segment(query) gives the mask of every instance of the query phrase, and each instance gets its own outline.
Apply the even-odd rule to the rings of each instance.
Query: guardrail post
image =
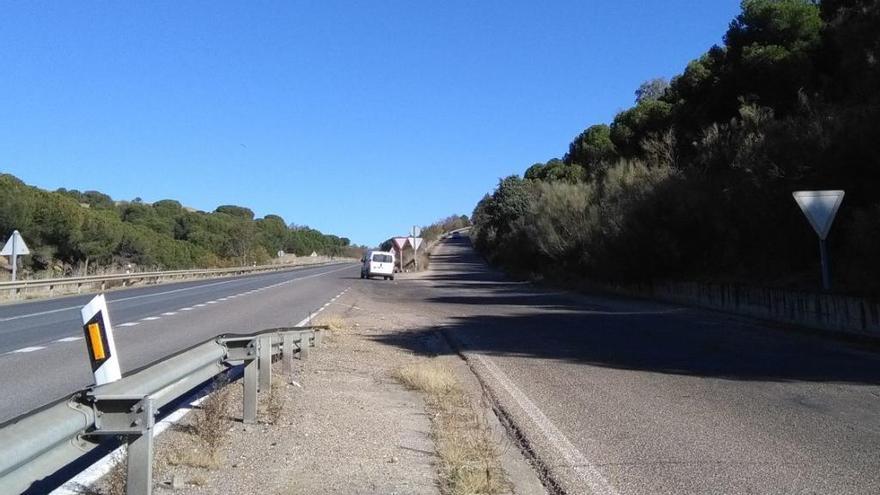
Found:
[[[308,359],[310,354],[310,350],[309,348],[310,344],[310,340],[309,332],[300,332],[300,339],[298,343],[299,351],[299,356],[300,360],[304,361]]]
[[[250,359],[246,364],[244,370],[243,412],[242,417],[243,424],[256,424],[257,412],[258,369],[259,363],[258,359]],[[256,346],[256,351],[259,352],[260,344],[260,339],[254,339],[252,344]]]
[[[292,380],[293,371],[292,360],[294,350],[293,349],[293,336],[289,331],[282,334],[282,360],[283,374],[287,377],[288,381]]]
[[[126,490],[127,495],[152,494],[153,437],[152,433],[154,420],[153,402],[151,398],[147,397],[142,401],[144,418],[149,418],[149,422],[138,436],[129,436],[128,447],[127,473]]]
[[[155,410],[152,398],[148,396],[128,395],[92,395],[87,397],[94,411],[94,431],[89,432],[88,435],[105,436],[123,436],[127,441],[127,464],[126,493],[130,495],[150,495],[152,491],[153,431]]]
[[[269,391],[271,387],[272,357],[272,334],[267,335],[262,335],[257,338],[259,343],[258,347],[259,375],[259,391],[264,392]]]
[[[314,329],[313,332],[314,342],[314,346],[317,347],[320,345],[322,339],[323,333],[323,329]]]

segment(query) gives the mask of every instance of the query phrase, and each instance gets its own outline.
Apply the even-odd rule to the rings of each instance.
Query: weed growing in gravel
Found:
[[[225,375],[221,375],[215,381],[208,396],[201,403],[199,407],[193,414],[193,419],[190,427],[182,430],[189,434],[184,437],[189,440],[177,445],[167,456],[167,463],[171,465],[180,465],[208,469],[218,469],[222,464],[221,446],[228,433],[228,410],[231,391],[228,385],[228,379]]]
[[[505,492],[508,487],[499,460],[499,455],[491,438],[489,428],[484,419],[461,388],[452,370],[434,361],[428,361],[399,368],[393,375],[406,386],[424,392],[427,396],[427,404],[432,416],[432,432],[440,460],[441,480],[444,493],[451,495],[480,494],[490,495]]]
[[[194,434],[210,452],[214,453],[218,451],[220,446],[228,431],[228,416],[229,398],[231,391],[227,386],[229,382],[227,377],[221,374],[214,382],[211,393],[203,400],[195,414],[195,418],[192,424]]]

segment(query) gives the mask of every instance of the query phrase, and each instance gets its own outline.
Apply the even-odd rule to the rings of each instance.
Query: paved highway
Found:
[[[880,355],[875,351],[750,320],[697,309],[629,299],[582,295],[508,281],[486,268],[474,254],[466,238],[447,240],[432,255],[432,272],[424,281],[411,280],[400,296],[422,304],[426,314],[442,315],[440,326],[461,348],[558,489],[563,493],[640,494],[721,493],[880,494]],[[419,339],[391,339],[388,344],[404,346]],[[438,326],[413,330],[433,335]]]
[[[115,332],[118,352],[124,373],[221,333],[245,333],[267,328],[295,325],[345,290],[358,275],[358,266],[346,263],[256,275],[166,284],[108,292],[106,296]],[[4,397],[0,404],[0,423],[93,383],[81,330],[80,309],[93,295],[68,297],[0,306],[0,387]]]

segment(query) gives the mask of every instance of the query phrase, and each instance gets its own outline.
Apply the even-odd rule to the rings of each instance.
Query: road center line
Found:
[[[598,495],[618,495],[618,493],[602,475],[598,470],[564,435],[543,413],[489,358],[480,354],[468,352],[467,354],[476,358],[496,381],[501,385],[540,430],[549,442],[565,460],[567,467],[574,471],[591,493]]]
[[[139,295],[116,299],[108,300],[108,305],[112,305],[116,303],[139,299],[164,295],[203,288],[227,284],[243,280],[245,278],[238,278],[233,280],[226,280],[213,283],[193,286],[155,293]],[[26,314],[3,318],[0,318],[0,322],[4,322],[33,317],[80,309],[83,305],[76,305],[39,312]],[[351,267],[345,266],[339,269],[292,279],[288,282],[307,279],[336,272]]]
[[[83,337],[65,337],[67,338],[63,338],[55,340],[54,342],[58,343],[71,342],[78,341],[83,339]]]
[[[32,346],[30,347],[26,347],[19,349],[11,351],[11,353],[27,353],[45,349],[45,347],[41,346]]]

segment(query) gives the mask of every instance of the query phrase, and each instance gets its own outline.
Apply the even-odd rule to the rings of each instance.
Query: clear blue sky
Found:
[[[590,124],[610,121],[616,112],[632,105],[634,88],[648,78],[673,75],[717,42],[739,9],[739,1],[444,1],[261,2],[3,2],[0,7],[0,169],[39,187],[99,190],[119,199],[176,199],[188,206],[210,211],[222,203],[251,207],[258,215],[272,214],[368,245],[453,213],[470,214],[476,202],[504,176],[521,173],[532,163],[563,155],[571,139]]]

